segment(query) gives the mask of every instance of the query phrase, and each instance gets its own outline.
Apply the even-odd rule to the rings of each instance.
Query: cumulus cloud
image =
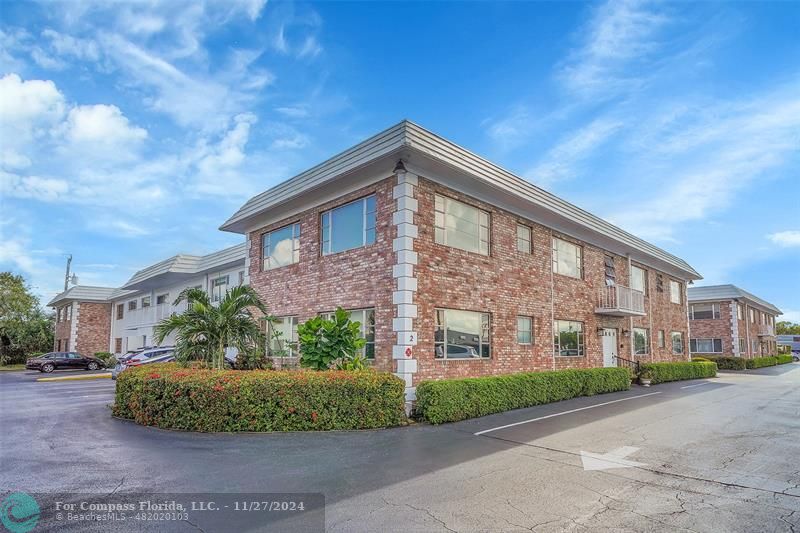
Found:
[[[784,248],[793,247],[800,247],[800,230],[788,230],[769,234],[767,237],[770,241],[779,246]]]
[[[66,134],[69,141],[73,143],[89,143],[95,146],[135,145],[146,139],[148,134],[145,129],[131,124],[118,107],[112,105],[97,104],[93,105],[77,106],[71,109],[66,120]]]

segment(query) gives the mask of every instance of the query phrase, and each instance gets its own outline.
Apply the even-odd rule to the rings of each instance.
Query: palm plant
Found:
[[[267,310],[256,292],[250,286],[237,286],[227,291],[216,306],[212,304],[207,293],[198,288],[187,288],[179,294],[173,305],[177,305],[185,300],[188,304],[187,310],[180,314],[175,314],[161,321],[155,328],[155,340],[159,345],[171,333],[176,332],[176,357],[180,360],[198,359],[212,362],[213,368],[222,369],[224,365],[224,356],[226,347],[236,347],[242,354],[259,349],[265,345],[265,337],[250,310],[254,308],[267,315]]]

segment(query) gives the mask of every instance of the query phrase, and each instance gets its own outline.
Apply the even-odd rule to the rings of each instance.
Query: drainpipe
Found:
[[[632,315],[629,319],[629,325],[630,337],[631,341],[629,342],[630,346],[630,350],[631,360],[635,361],[635,338],[633,330],[633,318]],[[628,266],[628,288],[631,289],[630,284],[631,286],[630,279],[631,279],[632,265],[630,254],[626,254]]]
[[[744,317],[745,325],[746,332],[747,352],[752,358],[753,353],[752,352],[752,346],[750,338],[750,313],[749,306],[745,303],[745,313]]]
[[[553,233],[551,228],[550,233],[550,247],[551,255],[549,265],[551,288],[551,318],[549,327],[550,335],[550,349],[552,357],[552,369],[556,370],[555,348],[554,346],[553,339],[555,334],[554,329],[554,284],[553,261]],[[585,343],[585,336],[584,341]]]

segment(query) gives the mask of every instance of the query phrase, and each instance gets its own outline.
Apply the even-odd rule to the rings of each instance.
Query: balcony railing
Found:
[[[126,327],[130,329],[146,325],[153,325],[165,319],[174,313],[179,314],[184,312],[187,308],[187,304],[183,301],[180,305],[174,306],[168,303],[141,308],[134,310],[127,310],[125,315]]]
[[[641,316],[645,315],[644,301],[644,296],[643,292],[620,285],[616,284],[601,288],[598,293],[598,297],[596,313],[601,314],[615,316]]]
[[[758,336],[774,336],[774,330],[773,326],[765,324],[762,324],[757,326],[757,332]]]

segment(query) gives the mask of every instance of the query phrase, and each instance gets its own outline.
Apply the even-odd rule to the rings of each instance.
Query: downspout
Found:
[[[629,327],[630,337],[631,341],[629,342],[631,359],[633,361],[635,361],[635,338],[633,330],[633,316],[629,316]],[[630,280],[631,280],[632,264],[630,254],[626,254],[628,266],[628,288],[632,290],[630,286],[631,285]]]
[[[690,348],[691,345],[690,340],[691,336],[690,327],[689,306],[688,301],[688,287],[690,280],[683,279],[683,284],[684,286],[683,303],[686,320],[686,341],[685,348],[688,355],[688,361],[692,361],[692,356]]]
[[[552,356],[552,370],[556,370],[556,365],[554,339],[555,334],[554,325],[554,289],[553,256],[554,252],[553,247],[553,233],[551,228],[550,231],[550,243],[549,243],[551,254],[549,265],[551,288],[551,318],[549,327],[550,333],[550,348]]]
[[[745,301],[745,313],[744,317],[745,321],[746,331],[747,352],[751,357],[755,354],[752,353],[752,346],[750,338],[750,312],[749,307]]]

